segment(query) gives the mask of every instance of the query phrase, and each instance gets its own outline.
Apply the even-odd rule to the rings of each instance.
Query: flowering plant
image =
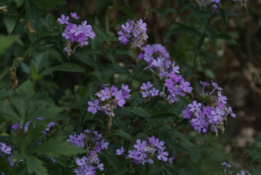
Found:
[[[0,55],[3,61],[0,65],[1,74],[0,79],[0,174],[34,174],[38,175],[57,174],[75,174],[79,175],[112,174],[118,175],[129,174],[167,174],[171,175],[204,174],[204,161],[216,161],[213,157],[206,156],[215,149],[207,144],[212,138],[219,139],[216,135],[230,126],[229,115],[236,121],[236,115],[229,104],[230,100],[218,85],[212,81],[212,91],[205,91],[209,83],[199,81],[206,78],[211,82],[212,76],[201,76],[199,64],[203,67],[211,62],[202,59],[206,57],[208,43],[203,42],[214,32],[219,32],[212,36],[218,36],[222,32],[214,25],[221,15],[225,25],[227,16],[220,1],[210,3],[199,1],[186,2],[182,1],[172,4],[171,8],[161,9],[144,6],[144,12],[135,14],[135,9],[129,10],[130,2],[100,1],[94,4],[85,4],[87,8],[95,6],[94,11],[85,9],[84,2],[40,0],[36,1],[22,0],[13,0],[0,3],[0,11],[3,15],[4,23],[0,27],[7,36],[0,35]],[[169,21],[165,32],[156,31],[157,26],[150,20],[160,13],[160,18]],[[219,154],[223,158],[227,155],[216,150],[214,155]],[[169,17],[177,13],[176,23]],[[188,42],[181,44],[172,44],[185,40],[189,36]],[[203,87],[201,92],[196,88],[200,83]],[[194,20],[188,19],[194,14],[198,14]],[[210,39],[214,41],[221,38],[214,37]],[[183,34],[177,35],[180,30]],[[178,17],[182,22],[178,23]],[[184,47],[183,51],[178,50]]]

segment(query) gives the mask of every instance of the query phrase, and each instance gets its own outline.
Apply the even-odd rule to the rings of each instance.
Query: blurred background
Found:
[[[162,43],[170,53],[173,60],[177,62],[181,69],[182,74],[190,81],[195,89],[194,93],[196,98],[201,91],[200,80],[217,82],[224,90],[223,94],[228,97],[228,102],[237,115],[236,119],[230,118],[227,123],[225,133],[217,135],[202,135],[188,128],[183,131],[185,135],[190,136],[191,142],[204,142],[204,154],[200,150],[192,155],[181,155],[177,157],[176,164],[181,167],[186,163],[186,157],[193,159],[193,164],[199,169],[189,170],[183,169],[184,174],[190,174],[194,171],[210,174],[217,168],[222,169],[220,162],[228,161],[237,171],[243,169],[247,170],[254,164],[257,172],[261,172],[260,163],[252,162],[254,153],[248,152],[245,148],[250,148],[255,139],[261,132],[261,19],[261,0],[250,0],[242,2],[233,2],[226,0],[222,1],[222,9],[214,14],[211,5],[195,0],[124,0],[120,1],[98,0],[65,0],[33,0],[35,6],[42,11],[37,14],[39,19],[43,18],[48,20],[50,14],[58,18],[62,14],[67,14],[71,12],[77,12],[82,19],[86,19],[91,24],[98,24],[104,28],[109,35],[117,37],[116,32],[117,28],[128,19],[142,19],[147,23],[149,39],[146,43],[151,44]],[[9,57],[5,54],[1,56],[1,65],[9,65],[13,62],[7,58],[19,59],[22,54],[25,58],[30,57],[30,51],[25,51],[28,46],[26,41],[30,41],[36,31],[44,30],[36,23],[36,19],[27,19],[16,25],[20,19],[19,14],[27,13],[26,8],[26,2],[22,0],[14,0],[7,9],[2,5],[0,9],[1,13],[8,12],[0,16],[0,32],[4,35],[17,35],[15,42],[6,53],[10,52]],[[58,75],[53,78],[58,82],[59,86],[52,84],[46,84],[44,88],[49,89],[54,96],[61,85],[68,91],[57,95],[64,96],[58,103],[65,104],[70,98],[72,86],[82,78],[77,75],[68,74],[71,83],[61,81],[64,75]],[[118,54],[117,63],[126,65],[137,62],[138,49],[131,47],[133,53],[126,57]],[[22,77],[27,68],[18,69],[16,73]],[[53,56],[59,61],[59,55],[53,50]],[[27,32],[19,33],[19,28],[25,29]],[[15,78],[11,75],[11,79],[15,85]],[[261,156],[253,159],[261,159]],[[261,152],[255,155],[260,156]],[[24,43],[19,43],[22,39]]]

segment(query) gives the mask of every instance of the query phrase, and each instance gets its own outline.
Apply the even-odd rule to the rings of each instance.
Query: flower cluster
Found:
[[[129,41],[132,37],[133,38],[136,45],[141,48],[145,41],[147,40],[148,36],[146,32],[147,32],[147,24],[142,22],[144,21],[141,19],[136,22],[129,20],[124,25],[123,23],[119,29],[118,28],[118,33],[119,37],[118,38],[120,42],[121,43],[126,45]]]
[[[191,87],[189,82],[185,81],[183,77],[181,75],[177,75],[180,73],[179,68],[179,66],[175,66],[175,62],[170,61],[170,56],[165,47],[160,44],[155,44],[153,45],[146,45],[144,48],[144,53],[141,53],[139,56],[140,59],[144,59],[148,64],[148,66],[144,69],[149,69],[153,72],[157,74],[159,78],[164,79],[165,83],[163,92],[159,94],[164,97],[169,103],[173,103],[178,100],[178,95],[181,96],[185,96],[186,93],[191,93],[191,92],[193,88]],[[143,84],[142,88],[148,89],[150,85]],[[145,95],[145,97],[149,95],[150,91],[146,93],[146,90],[143,94],[143,98]],[[167,87],[167,91],[165,91],[165,87]],[[154,92],[153,94],[156,94],[156,90]]]
[[[96,96],[100,99],[98,100],[93,100],[88,102],[88,106],[89,106],[87,110],[92,113],[94,114],[98,112],[96,111],[102,111],[106,113],[106,114],[110,116],[114,116],[114,112],[113,114],[114,109],[118,106],[123,107],[127,101],[125,100],[130,98],[130,91],[131,91],[127,85],[122,84],[120,91],[116,86],[107,87],[96,93]]]
[[[154,72],[158,73],[158,75],[160,78],[167,77],[168,73],[169,73],[168,69],[170,68],[171,64],[170,55],[165,48],[165,47],[160,44],[152,44],[154,45],[147,44],[143,49],[144,53],[140,53],[138,57],[141,59],[144,59],[148,64],[148,66],[144,69],[149,69]]]
[[[94,33],[91,25],[87,25],[87,21],[84,21],[79,25],[69,22],[69,16],[62,15],[60,18],[58,18],[59,23],[65,25],[65,29],[62,35],[67,41],[66,46],[64,49],[68,54],[69,56],[71,53],[71,44],[74,42],[79,46],[81,47],[89,44],[88,41],[89,37],[90,38],[94,39],[95,35],[95,33]],[[80,18],[79,17],[76,13],[70,13],[71,17],[76,20]]]
[[[214,87],[212,91],[210,92],[205,92],[205,87],[210,85],[208,83],[204,82],[200,82],[203,87],[201,96],[203,99],[203,103],[198,103],[195,99],[192,103],[187,106],[185,110],[183,110],[184,118],[189,119],[191,124],[193,128],[199,132],[201,132],[206,133],[209,127],[212,132],[218,133],[218,129],[220,129],[223,133],[224,129],[224,122],[227,118],[228,115],[232,116],[234,119],[236,116],[233,112],[231,107],[227,106],[227,97],[222,95],[222,88],[218,87],[217,83],[212,82],[213,87]],[[217,95],[213,93],[217,91]]]
[[[234,173],[234,171],[230,171],[229,168],[233,167],[232,166],[225,162],[224,162],[220,164],[224,166],[224,171],[225,175],[233,175]],[[252,174],[247,171],[241,170],[240,172],[235,174],[236,175],[250,175]]]
[[[127,158],[129,158],[133,160],[136,164],[140,164],[144,165],[146,163],[153,164],[154,162],[152,159],[153,156],[156,156],[158,160],[165,162],[168,161],[171,163],[173,162],[174,158],[175,157],[168,157],[169,155],[170,154],[166,151],[165,150],[166,148],[163,141],[159,141],[159,139],[154,136],[150,137],[148,137],[148,143],[144,140],[137,139],[136,142],[136,144],[134,146],[134,150],[129,150],[128,153]],[[123,147],[121,149],[117,149],[116,151],[116,155],[122,155],[125,151]]]
[[[104,169],[104,164],[100,163],[100,159],[98,157],[102,150],[107,149],[108,149],[109,142],[105,142],[105,140],[102,135],[103,134],[100,134],[96,131],[87,130],[83,130],[85,131],[79,135],[73,134],[75,135],[70,135],[68,140],[67,141],[72,143],[72,144],[82,148],[86,148],[88,153],[88,155],[80,158],[76,158],[76,163],[79,167],[73,172],[78,175],[88,174],[89,175],[95,175],[96,173],[97,168],[101,171],[105,170]]]
[[[151,81],[146,82],[148,83],[143,83],[143,84],[140,88],[142,91],[143,89],[142,96],[142,97],[146,98],[146,97],[150,98],[151,97],[158,96],[159,92],[160,91],[156,89],[152,86],[154,85],[149,82]]]
[[[166,94],[164,94],[165,98],[170,102],[168,103],[173,103],[176,101],[178,101],[178,95],[184,97],[186,93],[192,93],[190,92],[194,89],[190,86],[190,82],[185,81],[183,77],[181,75],[177,75],[178,72],[179,74],[179,67],[177,66],[175,67],[174,63],[172,66],[172,71],[169,73],[168,78],[165,79],[165,88],[166,86],[168,90]]]

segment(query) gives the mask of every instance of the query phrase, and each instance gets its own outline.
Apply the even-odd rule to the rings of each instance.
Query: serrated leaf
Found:
[[[109,135],[117,135],[122,137],[126,139],[131,141],[132,140],[132,136],[125,132],[126,131],[118,130],[113,130],[115,131],[111,131],[110,130]]]
[[[33,119],[39,116],[46,118],[44,119],[51,118],[52,118],[63,110],[63,109],[58,107],[52,106],[39,106],[41,107],[37,108],[30,113],[30,119]]]
[[[27,166],[28,171],[30,174],[34,172],[38,175],[48,175],[47,169],[43,166],[41,161],[34,156],[29,155],[25,155],[24,157],[26,161],[27,165]]]
[[[20,118],[18,114],[14,111],[10,105],[10,103],[8,102],[2,102],[0,105],[0,116],[3,116],[6,120],[10,120],[14,122],[19,121],[20,121]]]

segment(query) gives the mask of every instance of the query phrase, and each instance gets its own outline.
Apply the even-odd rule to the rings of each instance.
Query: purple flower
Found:
[[[122,155],[125,151],[124,147],[119,148],[121,149],[116,149],[116,155]]]
[[[151,90],[150,91],[151,96],[158,96],[159,92],[160,91],[154,88]]]
[[[200,103],[196,103],[198,102],[194,100],[191,105],[190,103],[188,106],[189,107],[191,112],[199,112],[200,110],[200,108],[202,104]]]
[[[100,135],[97,131],[93,131],[86,129],[88,130],[84,130],[85,133],[81,133],[80,135],[73,135],[75,136],[69,135],[70,139],[66,140],[72,142],[74,145],[75,140],[80,140],[89,144],[86,145],[88,150],[88,151],[87,155],[82,157],[83,158],[76,158],[76,164],[78,165],[78,169],[77,167],[74,172],[78,175],[83,175],[81,174],[88,175],[95,175],[97,170],[103,171],[104,169],[104,164],[100,162],[99,155],[103,149],[107,149],[109,143],[105,141],[101,134]],[[83,148],[86,148],[84,143]]]
[[[139,151],[143,150],[147,143],[145,143],[147,142],[143,140],[142,142],[139,138],[138,140],[137,138],[136,143],[134,146],[134,148],[135,148]]]
[[[74,13],[70,13],[71,17],[77,20],[78,19],[80,18],[75,11]]]
[[[96,94],[101,100],[101,101],[105,101],[105,100],[110,98],[111,96],[110,90],[107,86],[106,88],[102,90]]]
[[[218,101],[224,104],[228,103],[225,101],[227,101],[227,97],[226,96],[222,96],[221,91],[218,91]]]
[[[224,90],[223,89],[219,87],[218,88],[218,84],[212,81],[212,84],[214,88],[211,93],[213,93],[216,89],[220,91]]]
[[[168,157],[169,153],[165,151],[164,143],[163,141],[159,141],[159,139],[154,136],[151,137],[148,137],[148,144],[146,141],[138,139],[137,138],[136,143],[134,146],[135,149],[133,150],[129,150],[128,152],[128,156],[126,157],[133,159],[133,162],[137,163],[135,164],[139,164],[139,163],[143,165],[146,163],[152,164],[154,163],[152,159],[151,158],[152,156],[156,156],[159,160],[164,161],[170,160],[169,159]],[[121,150],[117,149],[119,150],[115,153],[118,154],[122,154],[122,151],[124,150]]]
[[[81,47],[89,44],[88,39],[90,38],[94,39],[95,35],[95,33],[94,33],[91,25],[87,25],[87,21],[83,21],[80,25],[74,24],[69,22],[69,17],[67,16],[62,15],[62,17],[57,20],[62,24],[66,24],[64,31],[62,34],[63,37],[67,40],[66,45],[64,49],[68,54],[72,51],[71,46],[75,41]],[[76,14],[78,13],[70,13],[71,17],[75,19],[77,19],[80,17]]]
[[[227,168],[231,168],[231,165],[227,164],[229,163],[224,162],[220,164],[224,166],[225,166],[224,173],[226,173]]]
[[[228,107],[229,114],[234,118],[236,118],[236,114],[234,113],[233,112],[231,107]]]
[[[203,87],[207,86],[211,85],[210,84],[206,82],[200,81],[200,83]]]
[[[51,127],[54,126],[55,126],[55,122],[50,122],[47,126],[46,128],[42,133],[45,135],[49,132]]]
[[[225,112],[218,107],[215,108],[215,109],[211,111],[211,116],[209,116],[209,119],[210,123],[219,123],[223,120],[222,116],[224,116]]]
[[[141,87],[139,88],[143,90],[148,90],[152,87],[154,86],[149,82],[151,81],[146,82],[148,83],[143,83]]]
[[[96,114],[98,110],[99,111],[101,109],[99,105],[99,101],[98,100],[94,100],[92,101],[88,101],[88,104],[89,106],[87,110],[90,112],[93,112],[91,113]]]
[[[147,39],[148,37],[146,33],[147,29],[147,27],[146,23],[142,23],[144,22],[140,19],[141,20],[138,20],[136,24],[134,21],[130,21],[130,20],[124,24],[122,24],[117,33],[118,33],[119,37],[118,38],[120,42],[121,43],[126,45],[132,37],[135,43],[138,47],[141,47]]]
[[[59,23],[62,24],[69,24],[69,16],[62,15],[61,18],[58,18]]]
[[[188,82],[186,82],[182,81],[180,85],[180,87],[184,92],[191,93],[193,89],[194,88],[190,87],[190,83]]]
[[[11,147],[6,145],[5,143],[1,142],[0,143],[0,151],[1,151],[6,154],[11,154],[12,149],[11,148]]]
[[[168,160],[170,164],[173,164],[174,159],[176,158],[174,157],[170,157]]]
[[[188,107],[182,111],[183,115],[184,118],[189,119],[190,119],[191,115],[191,113],[189,107]]]
[[[165,152],[161,151],[158,155],[158,157],[157,155],[158,160],[167,161],[168,159],[167,155],[168,156],[169,155],[168,152]]]
[[[176,73],[180,73],[179,68],[179,66],[175,66],[175,61],[172,65],[172,72]]]
[[[100,143],[101,147],[101,149],[108,149],[109,142],[105,142],[105,139],[102,139]]]
[[[18,130],[20,126],[18,122],[17,122],[10,127],[14,130]]]
[[[101,171],[105,170],[104,169],[104,164],[102,163],[98,165],[98,169]]]

